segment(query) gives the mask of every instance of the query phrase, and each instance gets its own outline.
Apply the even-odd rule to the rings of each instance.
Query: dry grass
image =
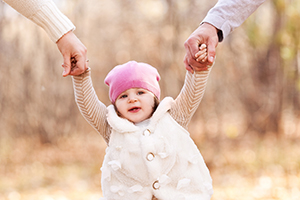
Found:
[[[96,133],[89,133],[85,135],[76,134],[72,136],[60,138],[56,143],[51,145],[47,144],[41,145],[37,138],[1,138],[1,142],[0,159],[1,163],[0,170],[0,200],[69,200],[67,199],[78,200],[85,199],[96,200],[101,197],[100,180],[100,168],[106,146],[102,139]],[[212,200],[236,200],[240,199],[247,200],[300,200],[300,149],[298,146],[298,141],[294,139],[268,137],[264,139],[256,138],[252,136],[250,139],[246,137],[234,140],[228,139],[209,140],[199,144],[200,148],[209,167],[214,181],[214,194]]]
[[[237,200],[241,199],[246,200],[296,200],[300,199],[300,156],[300,150],[298,144],[299,142],[292,139],[283,138],[279,139],[273,136],[262,139],[253,137],[244,138],[240,141],[236,140],[230,141],[225,141],[220,146],[219,153],[215,154],[210,161],[212,164],[211,171],[214,182],[214,189],[215,193],[212,200]],[[209,153],[209,148],[206,149]]]
[[[100,167],[102,160],[105,145],[99,136],[95,134],[89,134],[92,136],[75,136],[59,139],[54,145],[40,145],[38,138],[1,139],[1,166],[0,195],[0,199],[16,200],[23,199],[27,199],[50,200],[54,199],[61,200],[72,199],[76,200],[87,199],[97,199],[101,196],[100,183]]]

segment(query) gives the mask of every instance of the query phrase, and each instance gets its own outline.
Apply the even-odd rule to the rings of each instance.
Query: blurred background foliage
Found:
[[[202,153],[211,171],[214,180],[215,194],[213,199],[300,199],[300,150],[297,146],[300,133],[300,2],[296,0],[267,0],[245,23],[226,38],[217,48],[217,59],[209,80],[204,98],[189,127],[192,136]],[[62,78],[61,64],[63,60],[55,44],[51,41],[43,30],[17,13],[4,3],[0,1],[0,131],[0,175],[0,199],[97,199],[100,195],[99,171],[106,146],[103,141],[81,116],[74,101],[71,78]],[[66,14],[77,27],[75,33],[87,47],[94,86],[101,101],[108,105],[108,88],[103,82],[105,76],[114,66],[132,60],[149,63],[157,68],[162,78],[161,82],[162,96],[176,97],[182,87],[186,71],[183,64],[185,52],[183,43],[197,27],[208,11],[217,1],[181,0],[88,0],[56,0],[55,2],[62,12]]]

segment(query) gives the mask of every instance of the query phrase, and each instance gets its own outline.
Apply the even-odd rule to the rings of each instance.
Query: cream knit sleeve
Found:
[[[193,74],[187,71],[186,73],[185,82],[181,91],[177,98],[175,99],[175,103],[172,107],[170,111],[171,116],[182,126],[186,129],[191,119],[199,105],[201,101],[205,91],[207,81],[212,67],[208,67],[210,68],[206,71],[202,71],[196,72]]]
[[[93,87],[92,80],[90,74],[90,70],[89,68],[86,72],[78,76],[73,76],[73,83],[75,98],[76,102],[81,113],[91,126],[95,128],[103,137],[107,144],[109,140],[111,131],[110,127],[107,122],[106,118],[107,110],[106,106],[99,100],[97,96]]]
[[[57,42],[63,35],[75,29],[75,27],[71,21],[60,11],[52,0],[3,0],[5,2],[21,14],[27,18],[31,20],[46,31],[48,35],[53,42]]]

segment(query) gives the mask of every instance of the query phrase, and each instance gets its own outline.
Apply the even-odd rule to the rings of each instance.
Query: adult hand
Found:
[[[194,69],[196,71],[200,71],[207,70],[207,66],[213,64],[215,57],[215,48],[216,48],[218,44],[218,40],[217,29],[212,25],[208,23],[203,23],[193,32],[185,42],[184,45],[186,50],[186,54],[184,59],[184,63],[187,70],[193,73]],[[208,56],[208,58],[206,62],[197,62],[196,59],[195,55],[199,50],[199,46],[202,44],[206,44],[207,48]]]
[[[81,74],[88,68],[87,63],[87,50],[85,46],[82,43],[76,36],[72,31],[70,31],[57,41],[57,46],[61,53],[63,57],[64,61],[63,66],[64,70],[62,75],[65,77],[69,75],[79,75]]]

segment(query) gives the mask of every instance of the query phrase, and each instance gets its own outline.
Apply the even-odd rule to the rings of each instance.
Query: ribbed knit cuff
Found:
[[[84,78],[91,75],[91,69],[89,66],[89,68],[85,70],[86,71],[79,75],[72,76],[72,78],[76,81],[80,80],[80,81]]]
[[[76,30],[74,25],[57,7],[52,1],[49,1],[49,2],[41,7],[41,8],[37,13],[30,17],[30,19],[45,30],[50,38],[53,42],[57,42],[61,37],[70,31]]]

